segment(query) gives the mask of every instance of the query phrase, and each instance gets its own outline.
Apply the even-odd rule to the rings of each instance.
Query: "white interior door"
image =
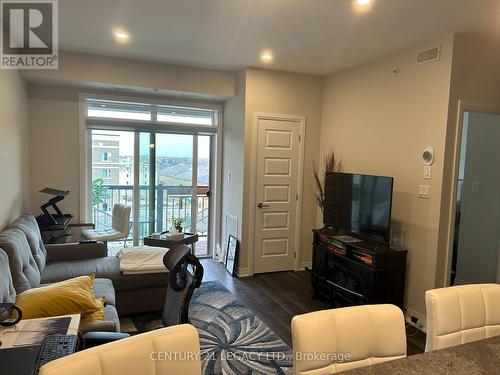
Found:
[[[294,269],[294,259],[296,250],[296,227],[298,196],[299,160],[299,141],[301,121],[258,119],[258,132],[256,184],[255,232],[254,236],[255,254],[254,269],[255,273],[283,271]]]

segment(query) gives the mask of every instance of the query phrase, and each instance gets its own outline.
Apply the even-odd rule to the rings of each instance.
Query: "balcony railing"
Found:
[[[138,236],[140,243],[143,237],[152,233],[166,230],[172,227],[172,218],[183,218],[183,230],[187,232],[193,231],[191,224],[192,187],[158,185],[154,187],[155,197],[154,208],[152,212],[150,203],[151,187],[142,185],[139,189],[139,209]],[[92,208],[93,220],[97,228],[110,227],[112,220],[111,212],[114,204],[121,203],[133,207],[133,186],[127,185],[103,185],[102,203]],[[197,189],[197,216],[195,229],[200,236],[206,236],[208,231],[209,199],[207,195],[208,187],[200,185]],[[133,239],[133,226],[129,237]],[[132,212],[131,222],[134,216]]]

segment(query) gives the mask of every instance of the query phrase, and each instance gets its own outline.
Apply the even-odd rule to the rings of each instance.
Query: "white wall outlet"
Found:
[[[230,182],[231,180],[231,172],[228,172],[227,175],[227,181]]]
[[[430,189],[429,185],[419,185],[419,196],[420,198],[429,199],[430,197]]]
[[[431,178],[431,168],[433,167],[429,166],[424,166],[424,179],[430,180]]]

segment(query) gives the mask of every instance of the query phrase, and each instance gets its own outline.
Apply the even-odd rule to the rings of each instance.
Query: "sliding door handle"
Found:
[[[263,209],[261,208],[266,208],[270,207],[269,205],[265,205],[261,202],[259,203],[258,203],[257,207]]]

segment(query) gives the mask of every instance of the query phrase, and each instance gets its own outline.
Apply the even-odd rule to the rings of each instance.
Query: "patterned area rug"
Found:
[[[190,321],[199,331],[203,374],[208,375],[222,374],[226,375],[257,374],[292,374],[292,353],[290,348],[265,324],[250,310],[243,305],[235,296],[216,281],[202,283],[201,287],[194,292],[190,307]],[[134,334],[144,332],[161,327],[161,314],[147,314],[121,319],[122,331]]]

